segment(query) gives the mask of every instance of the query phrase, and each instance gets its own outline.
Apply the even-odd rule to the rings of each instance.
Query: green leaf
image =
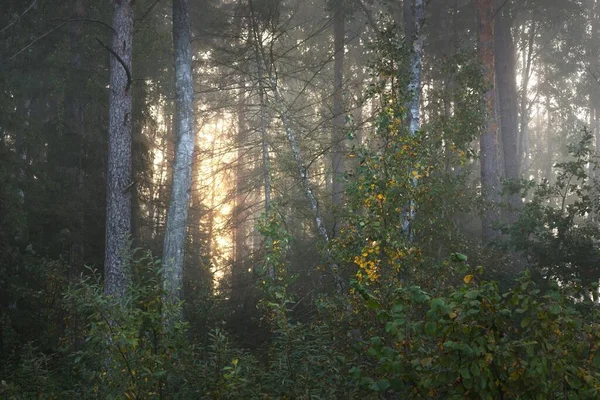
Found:
[[[469,258],[465,255],[461,253],[452,253],[450,256],[451,261],[456,262],[466,262],[468,259]]]
[[[384,391],[388,389],[391,385],[389,381],[385,379],[382,379],[377,382],[378,390],[380,391]]]
[[[470,369],[466,366],[464,366],[460,368],[460,375],[465,379],[470,379],[471,377],[469,370]]]
[[[550,307],[549,312],[551,313],[549,314],[556,315],[560,314],[561,309],[559,305],[558,304],[554,304]]]
[[[436,333],[437,325],[436,323],[432,321],[429,321],[425,323],[424,328],[425,333],[426,333],[433,336]]]
[[[523,319],[520,324],[522,328],[526,328],[527,327],[531,324],[533,318],[527,317]]]
[[[370,298],[367,303],[367,305],[368,309],[373,310],[377,310],[381,308],[381,306],[379,302],[375,299],[374,298]]]

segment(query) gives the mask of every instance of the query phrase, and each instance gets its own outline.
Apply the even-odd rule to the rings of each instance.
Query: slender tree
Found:
[[[511,32],[512,19],[508,11],[508,3],[503,3],[496,1],[497,5],[502,8],[498,10],[495,19],[495,35],[494,39],[495,53],[494,59],[499,106],[499,115],[503,153],[504,177],[508,180],[517,180],[520,176],[520,167],[521,159],[518,148],[518,99],[516,75],[516,57],[513,39]],[[516,216],[515,212],[521,203],[519,194],[510,194],[507,200],[512,208],[506,215],[508,222],[512,222]]]
[[[499,199],[499,189],[500,183],[499,176],[498,129],[495,116],[495,87],[494,82],[495,78],[494,69],[494,4],[493,0],[476,0],[476,6],[478,13],[478,53],[484,69],[484,77],[488,88],[485,95],[487,114],[487,121],[480,138],[481,176],[482,195],[486,205],[482,220],[482,235],[484,240],[490,240],[494,238],[495,232],[493,228],[493,223],[498,220],[497,206]]]
[[[409,128],[409,132],[411,136],[416,136],[420,128],[420,106],[422,87],[421,89],[422,62],[424,39],[422,32],[424,20],[424,0],[411,0],[404,3],[405,34],[411,47],[410,61],[409,80],[407,89],[408,95],[408,101],[406,107],[408,111],[407,120]],[[415,215],[415,210],[416,206],[412,200],[409,206],[409,213],[403,228],[410,238],[412,237],[411,226],[411,222]],[[417,185],[416,178],[413,178],[413,186]]]
[[[123,256],[126,249],[131,231],[131,190],[133,185],[132,178],[131,146],[132,124],[131,118],[132,108],[132,95],[131,84],[133,31],[134,19],[133,0],[113,0],[114,12],[112,25],[114,29],[112,44],[110,51],[109,139],[107,185],[105,269],[105,293],[117,297],[122,297],[128,285]]]
[[[343,0],[335,0],[333,7],[334,66],[333,115],[333,128],[331,138],[332,142],[331,147],[332,179],[332,203],[334,207],[334,214],[336,214],[338,209],[342,204],[343,190],[343,180],[344,166],[343,162],[344,144],[344,126],[345,120],[344,116],[343,95],[344,64],[345,52],[345,13]],[[336,229],[337,224],[334,224],[334,228],[333,235],[337,234]]]
[[[176,111],[174,123],[176,139],[175,158],[173,169],[173,184],[167,217],[162,260],[165,268],[164,285],[166,296],[168,302],[175,302],[182,298],[183,282],[183,271],[185,242],[188,220],[192,174],[193,157],[195,141],[194,114],[194,91],[192,75],[192,48],[189,15],[189,7],[188,0],[173,0],[173,35],[175,66]]]

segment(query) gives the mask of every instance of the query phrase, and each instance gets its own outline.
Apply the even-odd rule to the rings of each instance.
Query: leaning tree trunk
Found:
[[[172,304],[183,298],[183,273],[185,242],[188,220],[192,175],[193,157],[195,142],[194,117],[194,92],[192,74],[192,48],[189,18],[189,9],[188,0],[173,0],[173,35],[175,66],[176,109],[174,122],[176,139],[175,158],[173,169],[173,184],[167,217],[162,260],[164,268],[164,285],[166,301]]]
[[[482,195],[486,207],[482,219],[482,236],[485,241],[493,240],[497,234],[492,225],[499,219],[498,207],[500,183],[498,167],[499,163],[498,140],[498,131],[495,116],[494,57],[494,9],[492,0],[475,0],[478,13],[478,53],[484,69],[484,78],[488,89],[485,94],[485,98],[487,113],[487,119],[480,140],[481,174]]]
[[[133,0],[114,0],[114,6],[113,27],[115,31],[110,50],[109,142],[108,157],[105,268],[105,292],[117,298],[123,297],[128,285],[128,276],[125,270],[124,253],[127,249],[131,227],[131,190],[133,185],[132,178],[131,147],[132,123],[131,119],[132,105],[132,95],[131,84],[133,29],[134,22],[133,13]]]
[[[341,295],[344,293],[344,284],[340,274],[339,268],[333,257],[329,248],[330,239],[318,206],[318,203],[308,176],[308,170],[304,161],[302,153],[293,131],[291,127],[287,111],[284,107],[282,97],[277,86],[277,82],[273,79],[272,85],[275,96],[275,101],[279,108],[279,111],[288,142],[290,145],[299,173],[302,187],[310,204],[317,229],[319,235],[325,244],[326,257],[329,264],[330,271],[334,280],[336,292]]]
[[[495,55],[494,59],[499,105],[499,112],[504,164],[504,178],[511,181],[519,179],[521,158],[518,147],[518,107],[517,102],[518,96],[516,78],[516,57],[511,30],[511,21],[505,6],[496,16],[494,45],[495,43]],[[507,198],[510,208],[506,215],[507,222],[514,222],[517,210],[521,207],[520,193],[508,194]]]

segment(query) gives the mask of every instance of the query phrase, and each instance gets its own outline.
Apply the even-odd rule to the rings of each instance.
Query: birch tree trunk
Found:
[[[420,109],[421,91],[422,61],[424,38],[422,32],[422,28],[424,21],[424,0],[412,0],[412,7],[408,6],[409,2],[405,0],[404,13],[405,30],[409,43],[412,48],[410,59],[410,75],[407,90],[409,98],[406,107],[408,111],[407,120],[410,136],[416,136],[420,128]],[[415,216],[416,208],[416,204],[411,200],[407,217],[403,227],[404,230],[408,235],[411,240],[413,235],[411,223]],[[412,181],[414,187],[417,187],[417,181],[414,177]]]
[[[192,75],[192,49],[188,0],[173,0],[173,36],[175,63],[175,70],[176,108],[174,125],[176,138],[175,159],[173,169],[173,184],[171,197],[168,210],[162,260],[164,268],[164,285],[166,300],[172,304],[183,298],[183,270],[186,234],[187,229],[192,179],[193,156],[195,143],[194,112],[194,91]]]
[[[109,134],[107,184],[106,240],[104,274],[105,272],[105,293],[119,299],[124,296],[128,284],[128,280],[123,257],[128,245],[129,236],[131,232],[131,190],[133,185],[132,178],[131,149],[132,121],[131,122],[132,102],[131,78],[132,62],[133,27],[134,23],[133,0],[114,0],[114,14],[112,24],[115,31],[113,36],[110,59]]]
[[[516,57],[511,30],[512,22],[508,14],[506,4],[496,15],[494,46],[495,44],[495,55],[494,60],[499,103],[500,121],[504,166],[504,177],[508,180],[517,180],[520,176],[520,167],[521,159],[518,148],[518,123],[517,102],[518,96],[516,78]],[[506,214],[507,222],[514,222],[516,215],[515,211],[521,206],[520,194],[510,194],[507,199],[511,209]],[[503,6],[497,1],[497,6]]]
[[[271,83],[275,98],[275,102],[278,108],[288,142],[291,148],[295,162],[297,166],[302,187],[309,202],[319,236],[325,243],[326,258],[329,264],[330,272],[334,280],[335,291],[340,295],[344,295],[344,283],[339,271],[339,267],[335,261],[328,246],[330,242],[329,234],[328,234],[322,217],[319,210],[318,203],[308,176],[308,171],[300,148],[290,124],[288,113],[285,107],[275,78],[271,76]]]
[[[497,234],[493,227],[493,223],[499,219],[498,205],[500,184],[499,175],[498,130],[495,116],[494,53],[494,5],[492,0],[475,0],[478,13],[478,53],[484,69],[484,76],[488,89],[485,95],[487,114],[487,121],[480,139],[481,173],[482,196],[486,206],[482,219],[482,236],[485,241],[493,240]]]

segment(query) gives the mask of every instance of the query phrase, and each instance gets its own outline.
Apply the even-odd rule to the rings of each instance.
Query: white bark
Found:
[[[302,153],[290,124],[288,113],[286,109],[275,78],[271,77],[271,84],[275,97],[275,101],[283,124],[287,139],[292,151],[298,170],[302,187],[310,204],[318,233],[321,238],[326,245],[326,257],[329,264],[329,268],[333,278],[336,292],[342,296],[344,292],[344,284],[339,271],[339,268],[333,257],[329,248],[330,239],[318,207],[318,203],[310,182],[306,165],[303,158]]]
[[[412,43],[412,51],[410,57],[410,72],[409,81],[407,89],[409,97],[407,108],[409,111],[408,118],[409,132],[411,136],[416,136],[420,128],[420,109],[421,91],[422,59],[424,39],[422,32],[422,28],[424,20],[424,0],[413,0],[413,6],[411,11],[409,7],[405,7],[405,12],[412,11],[412,17],[410,23],[406,22],[407,28],[407,35],[410,35],[410,43]],[[415,202],[411,200],[409,206],[408,214],[403,227],[409,238],[412,239],[413,235],[411,228],[411,223],[415,216],[416,208]],[[412,183],[414,187],[418,186],[416,178],[412,178]],[[409,17],[405,15],[405,21],[409,21]]]

